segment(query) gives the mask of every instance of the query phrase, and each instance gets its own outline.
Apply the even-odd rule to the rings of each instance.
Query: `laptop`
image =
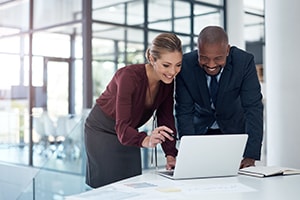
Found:
[[[176,165],[174,170],[158,170],[158,174],[172,179],[185,179],[200,178],[217,177],[234,176],[238,174],[239,167],[243,156],[244,151],[248,136],[247,134],[223,134],[221,135],[191,135],[182,137],[179,144],[178,155],[176,159]]]

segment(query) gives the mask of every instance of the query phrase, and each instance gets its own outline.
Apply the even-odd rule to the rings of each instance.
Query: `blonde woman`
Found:
[[[153,39],[151,46],[147,50],[145,54],[148,61],[146,64],[138,64],[126,66],[117,71],[108,85],[106,89],[96,101],[96,103],[86,120],[85,127],[85,141],[87,157],[87,162],[86,183],[91,187],[95,188],[120,180],[137,175],[142,173],[140,148],[152,148],[159,144],[161,144],[166,157],[166,168],[171,170],[175,165],[177,153],[176,142],[172,136],[176,135],[175,124],[173,113],[173,108],[174,78],[181,71],[182,53],[182,48],[181,41],[175,34],[169,33],[162,33]],[[139,132],[138,128],[147,122],[153,114],[155,110],[156,112],[158,126],[148,136],[146,132]]]

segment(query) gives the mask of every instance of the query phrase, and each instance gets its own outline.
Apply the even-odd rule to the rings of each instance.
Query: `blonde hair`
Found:
[[[150,55],[153,57],[154,61],[155,61],[160,58],[162,53],[169,52],[173,52],[177,51],[181,53],[182,53],[182,45],[181,41],[175,34],[171,33],[161,33],[153,39],[151,46],[146,50],[145,55],[146,58],[149,63],[150,61]]]

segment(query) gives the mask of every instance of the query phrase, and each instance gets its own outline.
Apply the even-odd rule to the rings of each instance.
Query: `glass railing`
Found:
[[[85,171],[86,157],[84,143],[84,136],[83,131],[85,116],[66,116],[58,119],[56,125],[56,131],[57,137],[49,142],[49,137],[44,141],[42,140],[34,145],[34,150],[35,154],[39,154],[42,158],[46,160],[43,165],[38,166],[38,171],[25,189],[18,198],[18,200],[60,200],[67,196],[84,192],[90,189],[85,183]],[[151,149],[142,148],[141,154],[143,171],[144,170],[155,168],[154,151]],[[157,149],[157,163],[160,168],[165,164],[165,159],[160,145]],[[145,131],[150,131],[152,128],[146,125],[141,128]],[[58,138],[64,136],[62,140]]]
[[[17,200],[37,200],[41,199],[46,200],[55,200],[64,199],[64,196],[80,193],[89,189],[85,184],[85,155],[83,139],[83,123],[85,118],[81,116],[80,117],[74,116],[65,116],[57,119],[56,128],[56,137],[49,141],[49,137],[43,142],[42,140],[34,145],[34,153],[43,157],[43,159],[47,158],[45,163],[41,166],[38,166],[39,170],[27,187],[19,196]]]
[[[68,115],[58,117],[54,124],[45,116],[34,117],[33,122],[33,128],[40,136],[39,141],[34,143],[33,147],[34,157],[34,166],[57,171],[79,174],[84,174],[84,162],[82,159],[85,154],[84,150],[83,137],[83,122],[84,118],[81,116]],[[41,162],[41,160],[45,160],[45,163]]]

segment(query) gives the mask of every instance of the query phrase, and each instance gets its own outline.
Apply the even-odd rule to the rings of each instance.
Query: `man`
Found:
[[[208,26],[201,31],[198,38],[198,49],[188,53],[183,56],[181,71],[176,79],[176,103],[175,107],[178,133],[180,137],[184,135],[209,134],[222,134],[245,133],[249,136],[244,153],[244,157],[241,162],[240,168],[242,168],[255,165],[255,160],[260,160],[263,134],[263,109],[261,87],[258,78],[253,55],[235,47],[230,47],[227,34],[221,27],[215,26]],[[213,86],[215,92],[210,90]]]

